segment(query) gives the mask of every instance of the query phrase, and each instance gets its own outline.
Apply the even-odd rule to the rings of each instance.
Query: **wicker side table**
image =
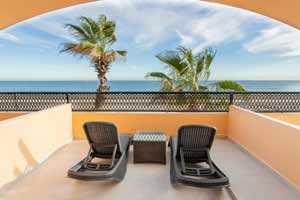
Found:
[[[157,163],[166,164],[166,136],[163,132],[147,131],[140,131],[135,134],[133,138],[134,158],[134,163]]]

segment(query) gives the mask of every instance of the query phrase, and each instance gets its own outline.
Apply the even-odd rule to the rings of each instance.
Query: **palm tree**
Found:
[[[211,65],[216,55],[216,50],[213,48],[207,48],[203,51],[194,55],[191,49],[181,46],[177,48],[177,49],[161,53],[156,56],[161,62],[165,64],[169,71],[169,73],[167,74],[163,72],[152,72],[146,75],[146,77],[150,77],[158,79],[161,81],[161,91],[208,91],[212,90],[217,91],[245,91],[244,87],[236,82],[232,81],[219,81],[214,83],[210,85],[206,83],[210,77],[210,73]]]
[[[88,17],[83,16],[79,18],[79,25],[70,24],[66,24],[66,26],[71,33],[77,40],[79,42],[73,43],[64,43],[61,52],[67,52],[80,57],[81,58],[86,58],[90,59],[91,63],[95,69],[97,73],[100,83],[98,89],[99,92],[104,92],[110,90],[106,83],[107,81],[106,75],[112,63],[118,58],[125,57],[127,53],[126,51],[113,50],[112,46],[116,41],[116,23],[113,21],[109,21],[105,15],[101,15],[97,21],[94,20]]]

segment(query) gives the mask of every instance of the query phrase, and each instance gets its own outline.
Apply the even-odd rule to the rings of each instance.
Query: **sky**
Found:
[[[111,20],[117,21],[117,41],[112,47],[117,50],[126,50],[128,54],[126,60],[113,63],[107,77],[111,80],[143,80],[148,72],[157,71],[166,71],[166,67],[155,58],[158,53],[174,49],[180,45],[192,48],[194,52],[200,52],[203,48],[211,46],[217,49],[217,55],[212,65],[211,80],[299,80],[300,74],[300,31],[273,19],[248,11],[227,6],[195,0],[143,0],[104,0],[72,7],[44,14],[25,21],[0,31],[0,80],[97,80],[97,75],[87,59],[81,59],[68,54],[59,53],[63,43],[76,41],[65,27],[66,23],[77,23],[78,17],[87,16],[97,19],[99,15],[104,14]]]

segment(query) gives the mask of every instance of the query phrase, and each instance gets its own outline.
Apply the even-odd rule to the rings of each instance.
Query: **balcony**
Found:
[[[195,195],[201,199],[231,199],[226,192],[220,189],[212,189],[196,188],[184,186],[172,187],[169,178],[169,158],[170,152],[167,150],[167,165],[147,164],[132,164],[132,149],[130,153],[126,178],[121,183],[105,182],[86,182],[74,180],[66,177],[66,173],[69,168],[85,156],[88,146],[86,142],[82,141],[75,141],[59,150],[44,163],[24,178],[5,190],[2,197],[7,200],[14,199],[96,199],[151,199],[155,196],[160,199],[195,199]],[[277,175],[231,141],[227,139],[217,139],[212,150],[212,156],[215,161],[230,178],[232,188],[239,199],[271,199],[276,200],[287,199],[292,200],[300,199],[296,192],[286,183],[280,179]]]
[[[174,96],[162,99],[154,98],[156,102],[152,108],[142,102],[150,99],[134,94],[135,98],[124,97],[105,98],[111,104],[101,104],[108,106],[110,111],[102,111],[103,107],[87,111],[85,105],[93,105],[94,99],[81,98],[81,101],[75,100],[73,96],[68,96],[68,102],[72,104],[60,105],[67,102],[62,102],[48,94],[15,94],[1,99],[2,110],[0,126],[1,138],[0,155],[2,162],[0,170],[1,199],[126,199],[151,199],[155,197],[159,199],[195,199],[195,195],[201,199],[231,199],[230,195],[223,189],[212,189],[196,188],[180,185],[173,187],[169,181],[170,161],[170,151],[167,147],[167,165],[149,164],[133,164],[132,160],[133,156],[132,147],[130,151],[128,167],[125,179],[121,183],[107,182],[85,182],[67,178],[67,170],[85,156],[88,150],[88,145],[84,138],[82,130],[82,124],[87,121],[109,121],[115,123],[121,133],[134,133],[138,130],[157,130],[164,131],[168,136],[176,134],[178,127],[184,124],[204,124],[217,127],[217,135],[212,150],[212,158],[230,179],[231,187],[238,199],[299,199],[300,174],[298,168],[300,161],[299,153],[300,129],[298,125],[300,121],[297,93],[276,94],[247,94],[247,97],[240,97],[241,94],[224,94],[221,98],[210,94],[210,103],[207,99],[207,94],[198,94],[197,98],[191,94],[185,96],[185,104],[178,104]],[[143,111],[135,112],[131,109],[134,104],[138,110],[140,105],[144,105]],[[187,106],[186,102],[192,102],[193,106]],[[244,108],[249,108],[260,112],[251,111]],[[60,95],[67,100],[67,95]],[[116,100],[120,104],[113,104]],[[121,106],[125,110],[118,110]],[[179,109],[175,113],[174,108]],[[169,106],[165,107],[167,101]],[[28,112],[33,111],[42,110],[37,112]]]

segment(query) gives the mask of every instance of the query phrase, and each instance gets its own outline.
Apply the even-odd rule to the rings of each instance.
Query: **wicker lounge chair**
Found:
[[[172,184],[181,183],[197,187],[229,187],[229,180],[227,176],[222,172],[210,158],[210,149],[212,145],[216,131],[213,127],[197,125],[188,125],[180,127],[178,132],[178,136],[171,136],[170,142],[171,150],[171,161],[170,178]]]
[[[86,122],[83,127],[90,146],[88,154],[85,158],[73,167],[68,171],[68,176],[72,178],[84,180],[104,180],[109,179],[113,180],[120,181],[124,178],[127,170],[128,156],[129,147],[131,142],[131,135],[118,135],[117,128],[114,124],[109,123],[105,122]],[[96,158],[104,159],[108,159],[111,161],[108,163],[95,163]]]

